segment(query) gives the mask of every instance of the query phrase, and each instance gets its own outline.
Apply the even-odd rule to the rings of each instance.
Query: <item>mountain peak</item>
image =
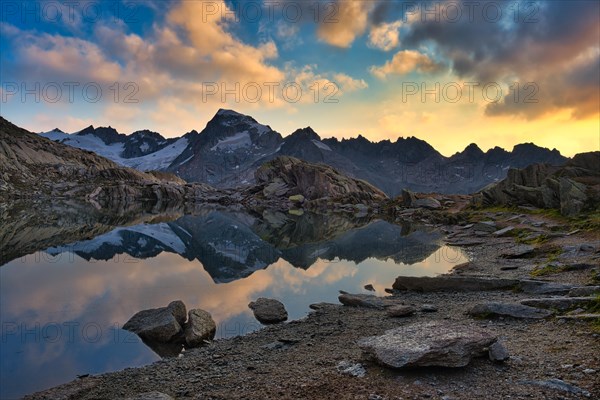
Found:
[[[240,116],[244,117],[246,115],[237,112],[233,110],[220,108],[217,112],[215,116],[231,116],[240,117]]]
[[[321,139],[319,135],[309,126],[307,127],[298,129],[291,134],[290,137],[302,139],[318,140],[320,141]]]

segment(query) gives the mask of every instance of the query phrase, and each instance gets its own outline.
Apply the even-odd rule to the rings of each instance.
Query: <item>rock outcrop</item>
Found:
[[[575,215],[583,211],[599,209],[600,201],[600,151],[578,154],[565,165],[560,167],[543,164],[534,164],[522,169],[510,169],[506,178],[498,183],[489,186],[481,191],[481,201],[486,205],[531,205],[536,207],[559,209],[562,215],[569,216]]]
[[[305,205],[314,205],[337,202],[348,204],[369,204],[386,200],[387,196],[381,191],[367,182],[349,177],[340,173],[330,166],[319,164],[312,164],[292,157],[282,156],[263,164],[255,173],[256,180],[265,198],[282,197],[288,200],[290,196],[302,195],[305,200]]]

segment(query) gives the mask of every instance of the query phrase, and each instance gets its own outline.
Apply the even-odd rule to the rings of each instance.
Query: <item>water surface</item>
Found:
[[[163,306],[176,299],[183,300],[188,308],[201,308],[210,312],[217,324],[217,338],[242,335],[260,328],[246,304],[259,297],[277,298],[285,304],[291,320],[306,316],[313,302],[337,302],[338,290],[367,293],[363,287],[371,283],[381,296],[398,275],[431,276],[445,272],[466,259],[460,250],[440,245],[441,234],[429,229],[391,224],[380,220],[357,220],[338,215],[316,215],[290,216],[275,212],[266,212],[259,216],[230,211],[208,210],[156,223],[141,223],[95,231],[83,241],[78,233],[75,241],[46,248],[14,258],[0,268],[0,308],[2,323],[0,398],[13,398],[72,380],[78,375],[99,373],[148,364],[160,358],[161,349],[151,349],[135,336],[119,328],[138,310]],[[11,250],[14,257],[20,253],[18,241]],[[26,249],[36,248],[34,243],[27,243]],[[41,243],[48,243],[48,234]]]

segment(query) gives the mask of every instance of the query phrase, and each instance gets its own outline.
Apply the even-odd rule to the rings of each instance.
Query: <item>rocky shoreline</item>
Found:
[[[389,293],[375,293],[376,297],[362,295],[348,303],[348,296],[339,298],[344,304],[314,304],[307,318],[268,326],[246,336],[214,341],[205,346],[186,351],[182,357],[165,359],[147,366],[78,379],[70,383],[25,397],[30,399],[167,398],[226,399],[237,398],[260,399],[276,398],[305,399],[385,399],[562,398],[600,398],[600,340],[598,295],[600,251],[600,236],[596,230],[583,227],[545,212],[520,209],[481,209],[445,219],[460,221],[456,224],[430,222],[446,232],[448,244],[463,247],[470,257],[469,263],[457,265],[449,274],[429,279],[400,278],[390,284]],[[494,341],[503,346],[480,355],[477,348],[467,366],[453,368],[429,366],[406,369],[391,368],[377,359],[377,352],[369,351],[364,338],[380,338],[394,329],[429,333],[435,341],[458,328],[485,333],[479,347],[491,347]]]

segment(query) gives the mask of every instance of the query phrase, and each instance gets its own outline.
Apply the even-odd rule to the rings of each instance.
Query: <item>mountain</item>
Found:
[[[299,129],[285,137],[251,117],[231,110],[220,109],[201,132],[192,131],[179,138],[166,139],[156,132],[139,131],[129,135],[120,134],[114,129],[89,127],[70,135],[58,130],[41,134],[55,141],[95,152],[122,165],[145,171],[158,170],[171,172],[189,182],[203,182],[218,188],[230,188],[255,184],[254,172],[264,163],[280,156],[291,156],[308,162],[326,164],[352,177],[367,181],[382,190],[389,196],[397,196],[404,189],[420,192],[430,192],[464,194],[477,192],[489,184],[504,179],[509,168],[522,168],[534,163],[547,163],[553,165],[562,165],[568,160],[555,149],[551,150],[528,143],[516,145],[511,151],[496,147],[484,152],[474,143],[450,157],[445,157],[425,141],[412,137],[372,142],[362,136],[339,140],[335,138],[323,139],[310,127]]]
[[[4,202],[10,202],[23,197],[37,202],[50,198],[54,200],[58,198],[84,198],[99,204],[116,206],[123,203],[148,200],[155,202],[158,208],[170,201],[181,201],[187,198],[197,199],[213,190],[202,184],[186,185],[184,181],[173,175],[162,172],[144,173],[132,168],[123,167],[114,162],[91,151],[87,151],[50,140],[21,128],[0,117],[0,199]],[[102,134],[108,141],[118,138],[111,130],[104,130]],[[97,137],[86,133],[75,135],[75,140],[80,137],[93,140],[101,140]],[[63,135],[64,133],[53,131],[53,135]],[[114,142],[109,147],[119,143]]]

